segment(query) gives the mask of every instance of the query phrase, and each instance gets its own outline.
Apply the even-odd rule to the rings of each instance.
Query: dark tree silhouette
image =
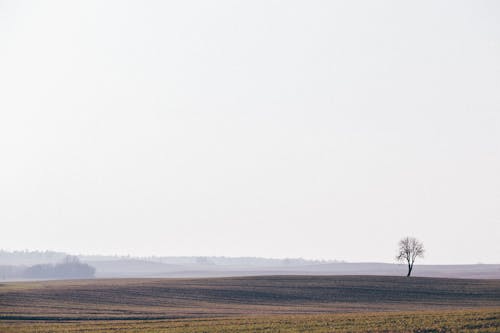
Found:
[[[24,273],[24,277],[35,279],[61,279],[84,278],[92,278],[95,274],[95,268],[79,261],[78,257],[74,256],[67,256],[62,262],[54,265],[52,264],[41,264],[32,266],[27,268]]]
[[[417,257],[424,257],[424,248],[422,243],[413,237],[405,237],[399,241],[399,245],[398,254],[396,257],[397,260],[401,262],[406,262],[408,266],[408,270],[407,277],[411,277],[410,276],[412,272],[414,263]]]

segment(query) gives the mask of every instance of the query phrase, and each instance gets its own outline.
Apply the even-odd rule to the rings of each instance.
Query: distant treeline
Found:
[[[212,266],[240,266],[277,267],[302,266],[344,262],[336,260],[311,260],[300,258],[288,258],[284,259],[252,257],[196,256],[156,256],[142,257],[111,255],[79,255],[78,257],[81,261],[86,262],[136,260],[167,264],[181,265]],[[29,266],[43,264],[57,264],[69,255],[67,253],[52,251],[8,251],[0,249],[0,265]]]
[[[67,253],[52,251],[32,251],[28,250],[20,251],[12,251],[0,250],[0,265],[28,266],[40,264],[54,264],[62,262],[68,255]]]
[[[0,266],[0,279],[66,279],[93,278],[95,274],[95,268],[85,263],[81,263],[77,257],[71,256],[67,256],[61,263],[53,264],[40,264],[27,267],[13,266]]]

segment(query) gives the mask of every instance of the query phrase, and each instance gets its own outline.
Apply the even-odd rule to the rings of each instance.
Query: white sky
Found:
[[[421,238],[427,249],[426,263],[500,263],[500,2],[496,1],[232,1],[0,1],[0,249],[52,249],[80,253],[148,255],[210,255],[324,258],[354,261],[393,261],[398,239],[408,234]]]

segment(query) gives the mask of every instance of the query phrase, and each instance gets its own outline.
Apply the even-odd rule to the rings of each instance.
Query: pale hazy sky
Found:
[[[0,249],[50,249],[81,253],[148,255],[210,255],[324,258],[354,261],[393,261],[398,239],[408,234],[421,238],[427,249],[426,263],[500,263],[500,2],[496,1],[218,1],[0,1]]]

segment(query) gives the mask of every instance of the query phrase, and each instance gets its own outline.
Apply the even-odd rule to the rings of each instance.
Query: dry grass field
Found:
[[[251,316],[231,318],[190,319],[125,321],[55,321],[0,321],[0,331],[6,333],[19,333],[36,332],[40,333],[87,332],[168,333],[243,333],[260,332],[264,333],[285,332],[297,333],[302,332],[322,333],[341,332],[500,332],[500,308],[496,309],[439,311],[368,313],[332,314],[326,315]]]
[[[250,332],[443,332],[500,332],[500,280],[481,280],[356,276],[270,276],[264,277],[252,277],[197,279],[122,279],[4,283],[0,285],[0,332]]]

